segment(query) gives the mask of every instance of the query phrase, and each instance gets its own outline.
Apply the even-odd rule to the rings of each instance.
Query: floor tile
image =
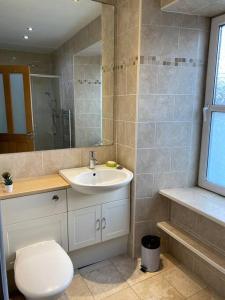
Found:
[[[163,275],[173,287],[177,289],[179,293],[183,295],[185,297],[189,297],[195,294],[204,288],[206,288],[206,286],[198,277],[193,274],[182,268],[174,268],[167,272],[163,273]]]
[[[111,263],[109,260],[103,260],[105,261],[101,261],[97,263],[95,263],[86,267],[79,269],[78,272],[82,275],[83,275],[89,272],[94,270],[101,269],[101,268],[112,264]]]
[[[122,255],[111,259],[111,260],[113,264],[127,282],[130,285],[132,285],[141,281],[145,279],[153,276],[152,273],[143,273],[140,269],[140,259],[133,259],[129,257],[126,255]]]
[[[121,291],[114,294],[110,296],[105,298],[104,300],[139,300],[139,298],[134,291],[130,288],[128,288],[121,290]]]
[[[223,300],[224,298],[223,296],[223,298],[217,295],[213,292],[208,289],[203,289],[205,290],[202,290],[196,294],[188,298],[188,300]]]
[[[129,287],[127,283],[125,281],[122,276],[111,262],[107,261],[105,263],[101,263],[93,265],[80,271],[82,277],[85,281],[88,286],[89,289],[94,297],[94,299],[102,299],[115,293],[125,288]]]
[[[134,285],[132,287],[139,297],[144,300],[171,300],[182,300],[185,298],[179,294],[174,287],[172,287],[164,277],[162,273],[151,278],[149,278]]]
[[[89,290],[87,285],[84,281],[80,274],[76,274],[78,275],[75,275],[73,280],[71,284],[67,290],[66,291],[67,298],[70,300],[92,300],[94,299]]]
[[[175,260],[168,255],[161,255],[161,259],[160,270],[157,272],[150,273],[150,272],[143,273],[140,269],[141,265],[141,259],[133,259],[126,255],[123,255],[112,258],[111,260],[114,265],[128,283],[130,285],[136,284],[137,283],[141,281],[156,275],[162,272],[162,271],[166,271],[174,267],[178,264]]]

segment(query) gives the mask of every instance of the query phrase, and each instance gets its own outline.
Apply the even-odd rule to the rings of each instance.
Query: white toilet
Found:
[[[18,288],[23,295],[28,299],[43,299],[47,300],[60,298],[59,297],[71,283],[74,273],[72,261],[59,244],[54,241],[45,241],[25,247],[16,251],[16,259],[14,268],[15,274],[15,281]]]

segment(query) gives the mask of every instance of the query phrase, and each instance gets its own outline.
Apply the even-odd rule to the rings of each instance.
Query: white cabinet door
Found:
[[[101,223],[100,225],[101,217],[101,206],[97,205],[99,206],[94,206],[74,211],[68,212],[68,222],[69,244],[69,251],[71,251],[91,245],[95,244],[101,241]]]
[[[125,235],[129,234],[130,214],[130,203],[129,199],[124,199],[126,200],[121,200],[108,203],[102,205],[102,219],[101,223],[102,231],[102,241],[106,241],[115,238]]]
[[[67,213],[41,218],[13,224],[7,225],[3,228],[4,234],[4,238],[5,250],[8,263],[13,261],[15,258],[16,249],[17,250],[26,246],[43,241],[54,240],[60,244],[67,252],[68,248],[67,227]]]

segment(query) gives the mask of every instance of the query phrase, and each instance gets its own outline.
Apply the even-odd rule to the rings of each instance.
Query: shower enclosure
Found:
[[[34,138],[35,150],[48,150],[53,149],[68,148],[72,147],[71,134],[71,124],[72,114],[70,109],[64,109],[62,104],[60,92],[60,76],[53,75],[35,74],[31,74],[31,83],[32,105],[33,116],[34,132]]]

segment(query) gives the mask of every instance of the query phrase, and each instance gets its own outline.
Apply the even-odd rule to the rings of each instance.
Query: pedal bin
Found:
[[[144,236],[141,241],[142,246],[141,247],[141,270],[144,272],[155,272],[159,270],[160,266],[160,237],[152,235],[147,235],[149,236]]]

